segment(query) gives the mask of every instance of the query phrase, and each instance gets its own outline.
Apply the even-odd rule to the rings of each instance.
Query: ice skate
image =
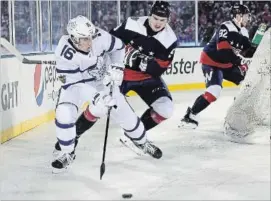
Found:
[[[198,121],[196,121],[196,115],[193,114],[190,107],[188,107],[187,112],[183,119],[182,118],[178,127],[180,128],[189,129],[195,129],[198,125]]]
[[[147,140],[146,142],[142,144],[138,144],[138,143],[132,140],[124,135],[121,137],[120,138],[120,142],[137,154],[137,155],[142,156],[148,154],[154,158],[159,159],[162,157],[162,151],[156,146],[151,142]]]
[[[60,150],[61,154],[60,152],[58,156],[51,164],[53,169],[52,172],[55,173],[60,173],[66,170],[69,165],[71,165],[71,164],[75,158],[75,154],[73,153],[65,153],[61,151]]]

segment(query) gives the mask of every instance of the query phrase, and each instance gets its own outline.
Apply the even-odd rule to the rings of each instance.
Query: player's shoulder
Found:
[[[95,38],[101,38],[110,36],[110,33],[101,28],[97,27],[96,28]]]
[[[139,33],[140,34],[144,35],[146,34],[144,25],[145,21],[149,18],[146,16],[142,16],[144,17],[128,17],[125,23],[125,29],[128,30]]]
[[[108,32],[100,28],[97,28],[98,34],[98,35],[93,41],[93,43],[95,43],[94,47],[96,48],[96,51],[101,52],[107,51],[110,46],[115,44],[115,41],[120,39],[118,39]]]
[[[74,48],[74,46],[70,40],[68,35],[65,35],[61,37],[57,46],[55,50],[55,54],[57,62],[57,63],[59,62],[63,63],[64,62],[71,64],[74,63],[74,64],[79,62],[81,55],[79,51],[75,46]]]
[[[172,29],[169,24],[166,24],[165,28],[161,31],[155,35],[153,37],[157,40],[166,48],[168,48],[177,41],[177,39],[176,35]],[[141,17],[131,17],[127,18],[125,29],[127,29],[131,31],[136,32],[142,35],[146,36],[146,28],[144,25],[144,24],[148,18],[148,16],[145,16]]]
[[[227,28],[229,32],[239,32],[238,27],[231,21],[226,21],[222,23],[220,27],[223,28]]]
[[[168,49],[170,47],[175,43],[177,42],[177,37],[173,30],[172,29],[169,24],[166,24],[165,28],[162,31],[155,35],[154,36],[164,47]]]
[[[98,36],[94,39],[98,39],[95,41],[99,41],[101,44],[105,44],[112,41],[112,39],[113,38],[114,38],[113,40],[115,40],[117,39],[113,36],[115,35],[113,35],[107,31],[104,30],[100,28],[98,28]]]
[[[240,32],[241,32],[242,35],[248,38],[249,38],[249,34],[248,30],[244,27],[242,27]]]
[[[143,16],[139,17],[133,16],[131,16],[127,18],[126,23],[126,24],[129,23],[133,23],[142,24],[142,26],[145,22],[147,18],[148,20],[148,16]]]
[[[68,46],[69,46],[68,42],[69,36],[67,35],[63,35],[60,39],[55,49],[55,54],[56,56],[60,56],[61,53],[65,45]]]

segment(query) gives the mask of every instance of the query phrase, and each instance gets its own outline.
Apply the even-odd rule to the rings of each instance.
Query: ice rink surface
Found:
[[[140,157],[119,143],[118,138],[122,133],[118,126],[111,121],[106,158],[106,170],[103,180],[99,180],[99,169],[101,162],[106,118],[101,119],[92,129],[83,135],[77,149],[77,157],[71,168],[61,174],[52,174],[50,165],[55,138],[54,123],[52,122],[42,125],[0,146],[1,156],[0,176],[1,184],[0,200],[93,200],[121,200],[122,193],[133,193],[132,200],[270,200],[270,142],[268,136],[271,130],[263,129],[258,131],[255,135],[257,143],[253,144],[240,144],[231,142],[225,139],[222,131],[224,116],[236,93],[236,89],[225,89],[220,99],[204,111],[199,117],[200,126],[195,130],[180,130],[177,126],[180,119],[185,113],[187,106],[192,104],[201,91],[177,92],[173,94],[175,109],[173,117],[149,132],[150,138],[163,150],[163,157],[159,160],[148,157]],[[146,105],[137,97],[130,97],[129,101],[139,116],[145,111]]]

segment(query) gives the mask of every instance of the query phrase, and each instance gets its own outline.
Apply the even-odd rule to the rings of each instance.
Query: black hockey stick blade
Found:
[[[100,167],[100,180],[102,180],[102,178],[105,172],[105,163],[103,162]]]
[[[42,64],[42,61],[40,60],[31,60],[24,58],[22,62],[22,63],[27,64]]]

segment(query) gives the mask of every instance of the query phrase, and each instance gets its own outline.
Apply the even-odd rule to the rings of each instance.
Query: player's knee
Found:
[[[220,85],[212,85],[208,87],[205,92],[203,96],[209,103],[216,101],[220,96],[222,88]]]
[[[151,105],[153,109],[153,110],[156,114],[155,115],[157,119],[158,117],[158,121],[162,121],[169,118],[173,115],[173,103],[171,99],[167,97],[164,96],[159,98]]]
[[[60,124],[74,124],[76,122],[77,114],[77,107],[75,105],[71,104],[65,104],[65,103],[57,106],[56,111],[56,122],[58,122]]]
[[[86,120],[90,121],[88,122],[93,122],[97,121],[98,117],[94,116],[89,107],[89,105],[85,110],[83,114]]]

